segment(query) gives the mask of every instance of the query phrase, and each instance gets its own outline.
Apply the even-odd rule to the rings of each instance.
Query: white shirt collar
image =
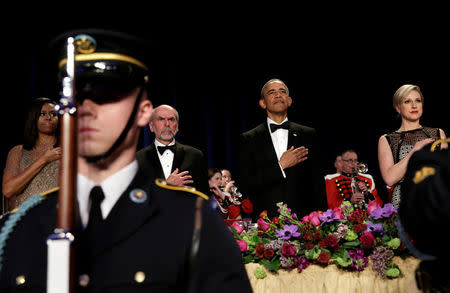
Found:
[[[138,162],[135,160],[128,165],[106,179],[102,182],[100,184],[104,193],[105,197],[101,205],[101,207],[103,218],[106,218],[113,207],[124,191],[126,190],[137,173],[138,169]],[[79,204],[80,215],[83,225],[86,226],[89,218],[89,194],[92,188],[97,185],[97,184],[81,174],[77,174],[77,196]]]
[[[159,146],[166,146],[160,142],[159,141],[155,139],[154,142],[156,147]],[[175,143],[175,139],[174,139],[167,145],[174,145]]]

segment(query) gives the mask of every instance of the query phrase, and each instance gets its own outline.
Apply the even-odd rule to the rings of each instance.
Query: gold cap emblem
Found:
[[[89,54],[95,52],[96,48],[96,42],[94,38],[90,36],[85,34],[82,34],[75,37],[75,45],[77,53],[85,54]]]

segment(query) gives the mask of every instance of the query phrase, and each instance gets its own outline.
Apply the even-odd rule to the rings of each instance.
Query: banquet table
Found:
[[[262,265],[255,263],[250,263],[245,265],[251,284],[252,288],[255,293],[294,293],[303,292],[312,293],[316,292],[321,293],[376,293],[374,292],[391,293],[404,292],[411,293],[422,292],[417,288],[415,280],[415,270],[421,260],[414,257],[409,257],[405,259],[398,257],[394,257],[393,261],[398,265],[404,275],[394,279],[384,279],[377,275],[371,267],[371,262],[362,272],[348,271],[339,268],[333,264],[324,267],[314,264],[310,265],[300,273],[295,269],[290,271],[284,270],[279,270],[276,274],[266,270],[267,276],[262,279],[256,278],[253,272],[255,268],[260,267],[265,269]]]

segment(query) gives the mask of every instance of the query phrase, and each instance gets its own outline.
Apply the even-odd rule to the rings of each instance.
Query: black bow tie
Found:
[[[277,131],[276,130],[281,128],[284,129],[289,129],[289,121],[287,121],[279,125],[277,124],[272,123],[270,124],[270,128],[271,132]]]
[[[169,150],[173,152],[174,154],[175,152],[175,145],[169,145],[167,146],[157,146],[158,150],[161,155],[166,151],[164,150]]]

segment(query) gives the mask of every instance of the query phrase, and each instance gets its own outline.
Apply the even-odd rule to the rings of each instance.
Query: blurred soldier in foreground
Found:
[[[416,257],[422,260],[416,270],[416,281],[419,288],[424,292],[450,292],[450,282],[448,266],[450,259],[447,241],[444,240],[449,229],[450,223],[450,154],[448,149],[432,152],[429,145],[416,152],[410,158],[401,191],[402,199],[400,203],[398,228],[402,240]]]
[[[77,48],[75,59],[75,74],[78,134],[77,217],[74,246],[75,284],[78,292],[252,292],[237,244],[222,219],[206,205],[196,193],[188,193],[183,187],[161,187],[153,183],[141,169],[135,158],[140,129],[148,124],[153,105],[147,98],[147,84],[150,77],[145,56],[152,55],[151,47],[137,38],[122,33],[100,30],[69,31],[56,39],[55,43],[63,45],[68,36],[74,37]],[[47,273],[47,254],[46,239],[55,229],[58,208],[57,191],[31,197],[29,203],[2,219],[0,237],[0,291],[45,292]],[[65,69],[66,59],[62,57],[58,65],[62,73]]]

